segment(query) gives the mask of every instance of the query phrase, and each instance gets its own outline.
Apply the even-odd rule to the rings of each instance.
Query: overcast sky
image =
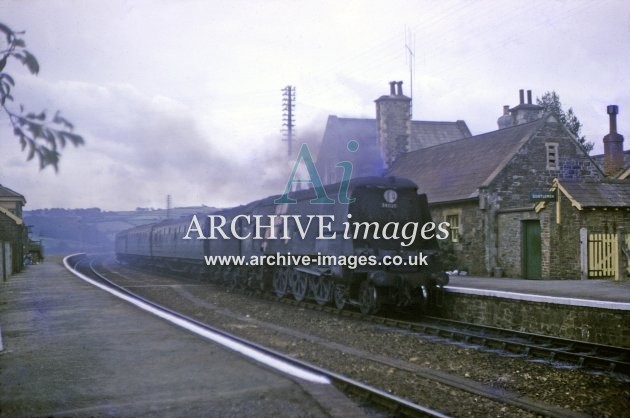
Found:
[[[299,142],[308,142],[315,154],[328,114],[349,117],[374,117],[374,99],[388,93],[390,80],[404,80],[404,93],[410,95],[410,71],[406,43],[414,53],[413,114],[415,120],[465,120],[474,135],[494,130],[503,105],[518,105],[518,89],[531,89],[535,98],[552,89],[560,95],[564,108],[572,107],[583,124],[583,134],[596,143],[595,154],[604,152],[601,140],[608,130],[607,104],[619,104],[618,130],[626,136],[625,149],[630,148],[630,3],[626,0],[590,1],[359,1],[153,0],[135,1],[113,0],[0,0],[0,21],[16,30],[24,30],[28,49],[38,58],[42,70],[36,78],[17,65],[6,68],[15,76],[14,98],[31,110],[61,110],[86,140],[85,147],[64,149],[58,175],[51,169],[41,170],[21,152],[5,114],[0,114],[0,183],[25,195],[28,209],[98,207],[108,210],[126,210],[138,207],[164,207],[169,193],[175,206],[201,205],[218,206],[234,205],[282,192],[293,162],[286,158],[286,143],[281,143],[282,87],[296,85],[296,123]]]

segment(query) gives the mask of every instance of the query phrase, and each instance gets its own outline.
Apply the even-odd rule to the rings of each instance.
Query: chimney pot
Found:
[[[607,112],[609,115],[616,114],[614,115],[618,114],[618,106],[616,105],[608,105],[607,108]]]
[[[616,120],[616,116],[618,113],[618,106],[616,105],[611,105],[607,106],[607,112],[609,115],[609,119],[610,133],[612,134],[616,134],[617,132]]]
[[[508,116],[510,113],[509,109],[509,105],[504,105],[503,108],[503,114],[504,116]]]
[[[402,94],[403,96],[402,87],[403,81],[399,81],[395,84],[397,84],[397,95],[401,96]]]
[[[527,102],[528,104],[532,104],[532,92],[531,90],[527,90]]]
[[[520,100],[519,102],[520,104],[524,104],[524,91],[525,90],[521,89],[519,91],[519,100]]]
[[[394,81],[390,81],[390,95],[393,96],[397,93],[395,93],[395,88],[396,82]]]

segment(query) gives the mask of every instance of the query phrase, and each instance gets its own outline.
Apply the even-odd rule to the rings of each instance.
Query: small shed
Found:
[[[555,202],[539,202],[535,209],[540,215],[542,233],[548,236],[549,251],[542,251],[549,255],[543,262],[547,267],[551,278],[578,277],[583,279],[594,278],[613,278],[617,280],[628,278],[630,273],[630,181],[610,179],[599,181],[568,181],[555,179],[550,190],[557,196]]]

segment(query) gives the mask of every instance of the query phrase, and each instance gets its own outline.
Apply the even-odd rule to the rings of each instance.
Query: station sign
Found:
[[[535,202],[551,202],[556,201],[556,192],[554,191],[531,191],[529,195],[530,195],[530,201]]]

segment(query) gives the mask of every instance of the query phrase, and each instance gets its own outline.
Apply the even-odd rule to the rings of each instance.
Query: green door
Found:
[[[540,222],[537,220],[528,220],[523,222],[522,226],[523,236],[523,277],[527,279],[540,279],[542,275],[541,270],[541,237]]]

